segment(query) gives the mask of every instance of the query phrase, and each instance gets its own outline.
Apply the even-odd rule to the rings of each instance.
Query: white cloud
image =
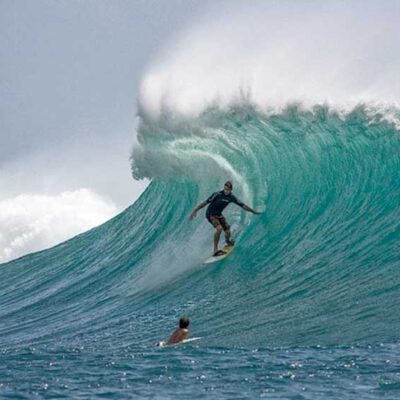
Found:
[[[64,192],[54,196],[38,194],[22,194],[15,197],[0,201],[0,262],[5,262],[31,252],[37,251],[52,246],[102,223],[114,216],[118,208],[112,203],[104,199],[94,192],[88,189],[80,189],[80,190]]]

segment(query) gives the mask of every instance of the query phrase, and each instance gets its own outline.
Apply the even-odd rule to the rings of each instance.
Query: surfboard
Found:
[[[183,341],[176,343],[168,345],[167,342],[168,341],[161,341],[157,343],[156,344],[157,347],[169,347],[187,343],[201,339],[201,337],[194,337],[192,338],[184,339]]]
[[[204,261],[204,264],[208,264],[216,262],[221,260],[225,258],[233,251],[234,247],[235,246],[230,245],[226,245],[222,250],[223,251],[226,253],[219,256],[212,256],[208,258]]]

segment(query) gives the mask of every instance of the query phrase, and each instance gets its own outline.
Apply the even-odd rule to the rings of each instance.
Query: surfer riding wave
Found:
[[[226,244],[232,246],[235,244],[231,239],[231,234],[230,227],[222,213],[228,204],[234,203],[245,210],[254,214],[262,214],[243,203],[232,194],[233,186],[231,182],[227,181],[224,185],[224,189],[213,193],[209,198],[198,205],[193,211],[190,216],[190,220],[196,217],[198,211],[208,204],[206,215],[207,220],[212,224],[215,229],[214,240],[214,250],[213,255],[217,256],[225,254],[223,250],[218,250],[218,246],[222,229],[225,233]]]

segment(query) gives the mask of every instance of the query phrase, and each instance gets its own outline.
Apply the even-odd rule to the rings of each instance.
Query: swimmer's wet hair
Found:
[[[189,325],[189,319],[186,317],[182,317],[181,319],[180,317],[179,323],[179,327],[182,329],[187,328]]]

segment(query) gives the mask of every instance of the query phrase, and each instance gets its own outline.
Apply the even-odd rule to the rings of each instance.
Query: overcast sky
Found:
[[[145,187],[145,182],[137,183],[131,178],[129,158],[133,140],[137,91],[141,77],[152,58],[170,38],[206,7],[209,2],[189,0],[114,0],[110,1],[102,0],[51,0],[1,0],[0,6],[0,262],[54,244],[107,219],[132,203]],[[64,229],[62,221],[73,219],[67,224],[69,229]]]

